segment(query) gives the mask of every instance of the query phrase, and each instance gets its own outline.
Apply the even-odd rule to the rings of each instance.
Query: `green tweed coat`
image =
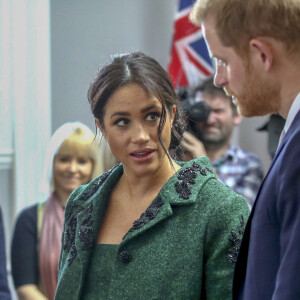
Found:
[[[222,300],[231,299],[232,280],[234,267],[244,229],[249,213],[249,208],[243,197],[238,195],[222,184],[216,179],[211,164],[207,158],[203,157],[186,163],[180,163],[182,167],[163,187],[160,192],[149,207],[133,225],[120,244],[113,264],[111,282],[108,288],[109,299],[185,299],[201,299]],[[66,206],[64,230],[62,240],[62,249],[59,267],[59,279],[55,300],[80,299],[84,291],[85,280],[97,235],[102,220],[105,213],[110,193],[123,172],[122,164],[105,173],[87,185],[79,188],[72,193]]]

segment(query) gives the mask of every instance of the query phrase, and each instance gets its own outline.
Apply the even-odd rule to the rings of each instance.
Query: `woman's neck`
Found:
[[[62,206],[65,207],[68,199],[71,193],[71,192],[66,191],[58,189],[56,189],[55,192],[55,194]]]
[[[119,187],[127,193],[131,198],[140,199],[144,198],[144,196],[153,194],[157,194],[164,185],[181,167],[172,160],[173,166],[169,163],[165,165],[160,167],[157,171],[151,174],[143,176],[137,176],[133,173],[131,171],[127,171],[125,166],[124,172],[119,182]]]

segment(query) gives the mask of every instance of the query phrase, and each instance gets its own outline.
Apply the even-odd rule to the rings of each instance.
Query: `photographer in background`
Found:
[[[183,159],[186,160],[203,156],[207,156],[212,163],[219,178],[224,184],[245,197],[250,208],[252,208],[257,192],[263,178],[262,164],[258,157],[252,153],[246,152],[239,147],[231,144],[231,138],[235,126],[239,125],[242,120],[241,116],[237,111],[237,107],[232,101],[231,97],[226,96],[222,88],[215,87],[213,83],[213,79],[209,78],[200,86],[195,89],[193,96],[197,101],[189,107],[185,104],[184,106],[187,114],[190,132],[185,132],[182,141],[182,145],[188,152]],[[195,108],[197,104],[198,111],[202,101],[203,112],[198,119],[195,115]],[[203,103],[209,104],[209,110]]]

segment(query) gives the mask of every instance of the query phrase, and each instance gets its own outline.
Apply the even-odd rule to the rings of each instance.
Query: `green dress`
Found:
[[[79,188],[70,195],[65,211],[65,221],[62,239],[62,250],[59,265],[59,275],[55,300],[110,299],[134,300],[145,299],[188,299],[232,300],[232,287],[233,273],[245,224],[249,215],[249,208],[244,198],[231,190],[216,179],[212,166],[206,156],[186,163],[180,162],[182,168],[167,181],[148,208],[132,226],[119,245],[111,246],[95,246],[97,235],[107,208],[110,193],[124,172],[121,164],[86,185]]]
[[[84,292],[82,296],[82,300],[103,299],[108,299],[108,295],[110,284],[113,266],[114,261],[117,253],[118,245],[111,244],[96,244],[92,251],[93,251],[90,262],[89,271],[86,278],[83,288]]]

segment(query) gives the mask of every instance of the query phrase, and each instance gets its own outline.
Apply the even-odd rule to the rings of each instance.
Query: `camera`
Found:
[[[190,127],[193,127],[191,122],[195,122],[199,123],[202,122],[206,122],[211,111],[210,107],[205,101],[201,100],[197,100],[195,97],[195,93],[190,90],[192,89],[185,87],[180,87],[177,92],[177,94],[181,101],[182,106],[187,118],[187,122],[188,122]]]

